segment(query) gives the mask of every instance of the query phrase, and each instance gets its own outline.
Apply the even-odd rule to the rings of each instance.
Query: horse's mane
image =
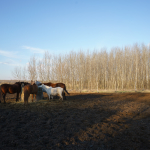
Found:
[[[15,84],[21,84],[21,82],[15,82]]]
[[[23,85],[31,84],[27,82],[22,82],[25,84]]]

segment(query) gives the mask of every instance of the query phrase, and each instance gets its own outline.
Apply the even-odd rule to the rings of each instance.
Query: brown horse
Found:
[[[42,84],[53,87],[53,88],[58,87],[59,87],[63,88],[66,93],[69,95],[70,95],[66,89],[66,85],[63,83],[53,83],[49,82],[47,83],[42,83]],[[64,99],[66,99],[65,93],[63,95]]]
[[[28,84],[25,86],[24,87],[24,104],[28,104],[28,99],[31,93],[32,95],[33,93],[32,98],[32,103],[33,101],[33,96],[35,93],[35,98],[38,91],[38,86],[34,83],[32,84]]]
[[[4,103],[7,103],[5,101],[5,97],[7,93],[8,93],[12,94],[17,93],[16,102],[17,102],[19,97],[19,93],[21,93],[21,87],[23,83],[24,85],[24,82],[17,82],[14,84],[2,84],[0,90],[0,95],[1,93],[0,97],[4,96],[3,97]],[[0,102],[1,104],[1,99],[3,98],[0,98]]]

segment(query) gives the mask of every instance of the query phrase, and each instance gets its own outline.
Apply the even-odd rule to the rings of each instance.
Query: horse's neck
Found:
[[[50,86],[46,86],[47,89],[52,88]]]
[[[41,86],[46,90],[48,89],[46,85]]]

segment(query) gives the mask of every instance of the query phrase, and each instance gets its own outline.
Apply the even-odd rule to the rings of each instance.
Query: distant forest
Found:
[[[53,55],[48,52],[46,52],[41,60],[37,59],[36,60],[36,56],[32,56],[29,61],[28,66],[24,66],[23,68],[19,67],[15,68],[12,73],[15,79],[30,80],[38,80],[44,82],[61,82],[65,83],[68,89],[77,90],[81,90],[85,89],[90,90],[111,89],[115,90],[133,89],[137,90],[140,89],[150,89],[150,46],[134,44],[133,46],[126,46],[123,48],[116,47],[112,48],[110,52],[108,52],[104,49],[100,50],[88,51],[82,51],[78,52],[72,51],[68,54],[60,55]]]

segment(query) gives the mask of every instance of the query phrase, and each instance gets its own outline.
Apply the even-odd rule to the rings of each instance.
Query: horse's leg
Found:
[[[64,101],[65,100],[67,100],[65,94],[65,92],[63,92]]]
[[[1,104],[2,95],[0,92],[0,102]]]
[[[21,95],[22,93],[20,91],[20,102],[21,100]]]
[[[28,104],[28,100],[30,96],[30,95],[31,94],[27,95],[26,104],[27,106]]]
[[[24,92],[24,105],[26,105],[27,97],[27,92]]]
[[[28,103],[28,99],[30,95],[26,90],[24,93],[24,105],[27,105]]]
[[[32,101],[33,103],[34,94],[32,94]]]
[[[63,102],[63,93],[61,96]]]
[[[59,95],[59,100],[61,100],[61,95]]]
[[[2,96],[1,85],[0,88],[0,104],[1,102]]]
[[[29,93],[26,101],[27,106],[28,104],[28,100],[30,96],[30,95]]]
[[[30,96],[30,94],[28,93],[26,101],[26,105],[28,105],[28,100]]]
[[[48,93],[47,96],[47,100],[49,100],[50,95]]]
[[[61,98],[63,102],[63,92],[60,96],[60,100]]]
[[[19,93],[17,93],[16,102],[18,101]]]
[[[49,93],[48,95],[47,93],[48,97],[47,95],[47,100],[50,100],[49,96],[50,97]]]
[[[59,100],[63,99],[63,93],[58,93],[59,99]]]
[[[25,100],[24,98],[24,105],[28,105],[28,100],[29,96],[26,96]]]
[[[5,98],[6,94],[3,94],[3,99],[5,104],[6,103]]]

